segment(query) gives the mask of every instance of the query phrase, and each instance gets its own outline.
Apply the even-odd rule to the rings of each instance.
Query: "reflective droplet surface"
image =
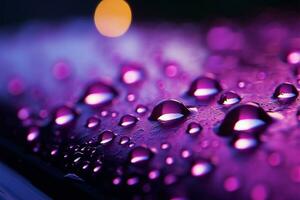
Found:
[[[231,91],[227,92],[226,92],[221,95],[218,101],[219,104],[224,106],[227,107],[231,106],[240,102],[241,101],[241,97],[237,94]]]
[[[295,101],[298,96],[298,91],[295,86],[289,83],[283,83],[276,87],[276,88],[273,94],[273,98],[277,100],[280,103],[290,103],[294,101]]]
[[[176,100],[165,100],[156,105],[153,109],[151,114],[149,118],[149,120],[158,121],[162,123],[170,123],[175,122],[179,120],[185,119],[190,113],[190,112],[186,107],[185,105],[180,102]]]
[[[203,129],[201,125],[195,122],[190,122],[188,126],[186,132],[191,135],[198,135],[202,130]]]
[[[63,106],[59,108],[55,111],[54,118],[54,120],[56,125],[63,126],[71,124],[75,119],[76,115],[75,111],[71,108],[66,106]]]
[[[122,136],[124,137],[121,137],[119,143],[120,145],[124,145],[128,143],[130,140],[130,138],[126,136]]]
[[[99,118],[95,117],[92,117],[88,118],[86,125],[86,127],[91,129],[98,128],[100,126],[101,120]]]
[[[147,112],[148,110],[149,109],[145,106],[140,104],[138,106],[137,104],[136,111],[135,109],[136,113],[141,114],[143,114]]]
[[[291,64],[299,64],[300,62],[300,51],[292,51],[287,54],[287,58],[286,58],[288,63]]]
[[[139,147],[135,147],[130,153],[130,162],[133,164],[144,163],[149,160],[150,160],[151,156],[152,156],[152,152],[147,148],[140,146]]]
[[[254,134],[260,133],[264,131],[272,121],[272,118],[259,106],[251,103],[247,104],[238,105],[229,110],[225,117],[221,123],[218,130],[218,134],[222,136],[234,136],[241,133]]]
[[[114,98],[118,96],[118,92],[111,86],[101,82],[97,82],[88,86],[83,96],[82,101],[86,104],[93,106],[101,106],[110,103]]]
[[[187,93],[190,96],[194,97],[198,100],[206,102],[207,101],[209,101],[222,90],[222,89],[218,81],[214,79],[207,77],[200,77],[195,80],[192,83]]]
[[[135,116],[131,115],[125,115],[123,116],[122,116],[119,122],[119,125],[123,127],[131,127],[135,125],[138,121],[138,120]]]
[[[128,85],[135,84],[142,81],[144,78],[144,72],[141,67],[140,67],[136,65],[124,65],[121,70],[121,78],[122,82]]]
[[[37,128],[39,127],[30,127],[28,130],[26,138],[28,142],[34,142],[39,137],[40,133],[39,129]]]
[[[200,160],[196,162],[195,163],[192,167],[191,170],[191,174],[196,177],[202,177],[209,174],[212,171],[213,167],[211,163],[207,161],[203,160]]]
[[[103,131],[99,136],[98,139],[101,145],[102,144],[106,144],[112,142],[115,137],[115,135],[112,131],[108,130]]]

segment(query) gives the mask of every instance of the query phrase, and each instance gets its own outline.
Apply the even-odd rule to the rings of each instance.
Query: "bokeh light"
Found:
[[[101,34],[107,37],[118,37],[126,33],[130,26],[132,18],[131,10],[129,5],[123,0],[102,0],[98,5],[95,11],[94,18],[95,23],[96,27]]]

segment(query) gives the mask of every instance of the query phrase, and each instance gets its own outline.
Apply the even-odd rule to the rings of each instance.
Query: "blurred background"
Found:
[[[210,20],[217,19],[221,17],[230,18],[234,18],[237,20],[242,21],[246,19],[250,19],[264,13],[264,11],[275,12],[279,11],[282,13],[288,11],[289,15],[298,11],[300,5],[300,1],[294,0],[290,1],[282,0],[212,0],[191,1],[175,0],[170,1],[164,0],[149,1],[135,0],[129,0],[128,2],[132,9],[134,19],[133,22],[144,21],[171,21],[175,22],[188,21]],[[44,1],[36,0],[28,0],[24,1],[18,0],[1,0],[0,7],[0,26],[9,26],[21,24],[30,21],[40,20],[45,21],[58,21],[75,17],[92,17],[94,11],[99,1],[95,0],[48,0]]]

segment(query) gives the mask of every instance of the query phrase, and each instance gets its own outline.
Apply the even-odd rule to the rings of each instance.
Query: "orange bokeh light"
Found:
[[[98,5],[95,11],[94,18],[95,23],[96,27],[101,34],[108,37],[118,37],[122,35],[127,31],[130,26],[132,18],[131,10],[128,4],[123,0],[102,0]]]

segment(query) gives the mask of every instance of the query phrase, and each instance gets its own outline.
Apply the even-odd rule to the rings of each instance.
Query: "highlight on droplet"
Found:
[[[126,33],[130,26],[132,18],[132,15],[130,7],[126,1],[122,0],[102,0],[98,5],[96,8],[94,15],[94,20],[97,30],[103,35],[107,37],[118,37]]]

